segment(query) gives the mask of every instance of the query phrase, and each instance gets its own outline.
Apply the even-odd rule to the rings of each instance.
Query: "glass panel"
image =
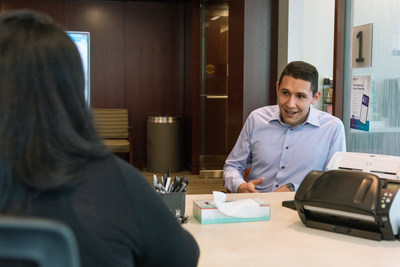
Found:
[[[343,120],[346,128],[347,146],[348,151],[400,156],[400,110],[399,106],[400,96],[400,0],[392,0],[378,1],[374,0],[354,0],[345,8],[353,10],[347,19],[346,26],[346,58]],[[358,124],[365,123],[367,131],[358,130],[356,125],[350,123],[350,117],[355,114],[355,104],[357,83],[351,83],[355,76],[359,77],[371,76],[369,95],[362,100],[360,95],[360,113],[364,108],[367,119],[366,123],[360,116]],[[353,37],[353,27],[372,24],[372,51],[371,66],[356,68],[353,63],[359,58],[364,58],[367,52],[362,50],[368,49],[368,39],[360,40],[360,35]],[[363,42],[361,49],[359,42]],[[358,56],[362,53],[362,57]]]
[[[227,154],[227,86],[228,48],[228,3],[219,1],[203,1],[202,6],[202,85],[200,98],[201,102],[200,120],[201,140],[200,169],[207,170],[222,170],[223,165]]]

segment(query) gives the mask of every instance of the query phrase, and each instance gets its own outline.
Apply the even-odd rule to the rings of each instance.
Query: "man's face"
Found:
[[[306,121],[309,110],[311,104],[315,104],[322,93],[317,92],[315,96],[312,96],[311,83],[300,79],[296,79],[290,76],[284,76],[280,85],[278,81],[276,84],[278,100],[278,104],[280,109],[281,116],[283,121],[293,127]]]

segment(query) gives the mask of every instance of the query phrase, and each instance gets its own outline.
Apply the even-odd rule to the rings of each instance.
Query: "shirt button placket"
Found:
[[[280,184],[286,175],[285,176],[284,169],[287,167],[283,164],[285,164],[288,162],[286,160],[288,156],[287,154],[289,149],[290,137],[292,134],[292,128],[288,128],[286,131],[286,135],[282,148],[282,155],[281,160],[278,166],[279,169],[276,178],[276,183],[274,186],[276,189],[280,187],[281,186]]]

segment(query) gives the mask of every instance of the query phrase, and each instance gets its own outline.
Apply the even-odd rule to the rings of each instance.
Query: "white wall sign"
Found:
[[[350,128],[365,131],[369,131],[369,114],[370,94],[371,80],[371,76],[353,76],[352,80],[351,103],[351,111],[350,124]]]
[[[356,68],[371,67],[372,63],[371,61],[372,55],[372,24],[373,23],[359,26],[353,28],[352,43],[352,68]]]

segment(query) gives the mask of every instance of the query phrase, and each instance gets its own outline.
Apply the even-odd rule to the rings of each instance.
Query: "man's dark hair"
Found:
[[[310,88],[313,94],[313,97],[318,91],[318,72],[316,68],[312,65],[303,61],[293,61],[286,65],[279,79],[279,84],[281,84],[284,76],[288,76],[292,77],[296,79],[300,79],[311,83],[311,88]]]

